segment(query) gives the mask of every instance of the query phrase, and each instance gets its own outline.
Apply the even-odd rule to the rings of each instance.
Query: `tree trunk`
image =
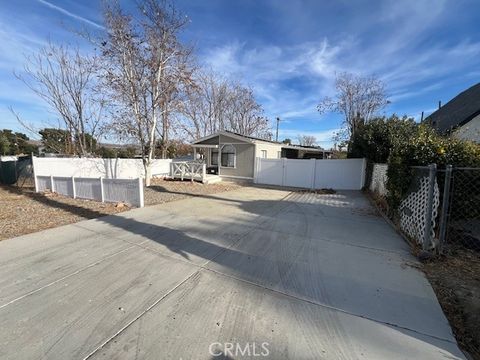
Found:
[[[143,163],[145,172],[145,186],[147,187],[151,185],[151,175],[152,177],[151,170],[151,160],[149,159],[144,159]],[[150,159],[150,154],[149,157]]]

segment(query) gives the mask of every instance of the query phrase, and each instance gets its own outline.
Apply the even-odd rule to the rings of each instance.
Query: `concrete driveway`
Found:
[[[246,187],[232,192],[183,200],[66,226],[0,242],[0,358],[5,359],[111,359],[186,359],[247,358],[298,359],[463,359],[433,292],[402,239],[376,214],[360,192],[342,192],[332,195],[323,195]]]

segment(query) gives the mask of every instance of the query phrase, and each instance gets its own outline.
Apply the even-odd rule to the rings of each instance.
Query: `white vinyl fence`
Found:
[[[35,173],[35,186],[36,192],[48,190],[67,196],[75,198],[80,198],[94,200],[105,202],[125,202],[138,207],[144,207],[143,184],[142,178],[132,179],[118,179],[92,178],[69,177],[53,176],[37,176]]]
[[[270,159],[256,158],[254,181],[255,183],[272,185],[296,187],[314,189],[331,188],[339,190],[359,190],[364,187],[365,177],[366,159],[291,159]]]
[[[32,161],[33,165],[36,192],[44,191],[48,189],[54,192],[71,197],[95,200],[105,202],[125,202],[134,206],[143,207],[144,203],[143,183],[144,169],[141,159],[113,159],[91,158],[45,158],[33,157]],[[171,159],[159,160],[152,161],[152,176],[169,176]]]
[[[141,159],[127,159],[79,158],[53,158],[33,157],[32,162],[37,176],[48,176],[53,175],[59,177],[72,177],[97,178],[102,177],[112,179],[135,179],[140,177],[144,177],[144,168]],[[171,159],[154,159],[152,165],[152,176],[168,176],[170,172],[170,167]]]

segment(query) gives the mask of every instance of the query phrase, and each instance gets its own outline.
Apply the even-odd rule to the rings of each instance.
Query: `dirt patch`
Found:
[[[192,197],[218,193],[234,190],[240,188],[242,185],[232,182],[221,182],[213,184],[203,184],[199,182],[184,181],[178,180],[157,179],[153,179],[150,187],[144,189],[145,202],[145,206],[158,204],[183,199],[188,197]]]
[[[448,319],[458,342],[461,348],[465,350],[476,360],[480,360],[480,253],[465,249],[460,249],[449,255],[429,261],[423,265],[423,269],[435,292],[444,312]]]
[[[55,193],[35,193],[33,188],[29,187],[24,187],[20,188],[2,185],[0,188],[0,240],[22,235],[76,222],[84,220],[117,213],[128,210],[129,206],[117,207],[112,203],[103,203],[95,201],[69,198]]]
[[[17,187],[0,185],[0,240],[6,239],[80,221],[123,212],[132,208],[126,203],[104,203],[88,200],[71,198],[54,193],[35,193],[33,187]],[[224,182],[208,185],[187,181],[170,181],[159,179],[153,179],[151,187],[144,189],[145,205],[153,205],[178,200],[189,197],[207,195],[237,189],[240,185],[229,182]]]

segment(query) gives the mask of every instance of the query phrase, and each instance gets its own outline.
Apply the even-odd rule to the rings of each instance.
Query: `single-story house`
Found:
[[[322,159],[330,156],[330,152],[317,147],[307,147],[282,143],[243,135],[228,131],[221,131],[199,139],[191,144],[194,150],[194,157],[196,160],[201,153],[207,167],[207,173],[219,175],[220,177],[233,178],[252,180],[254,176],[255,161],[256,157],[269,159],[290,158],[318,158]]]
[[[425,119],[424,121],[428,123],[442,135],[450,135],[459,139],[469,140],[480,143],[480,83],[478,83],[458,95]]]

